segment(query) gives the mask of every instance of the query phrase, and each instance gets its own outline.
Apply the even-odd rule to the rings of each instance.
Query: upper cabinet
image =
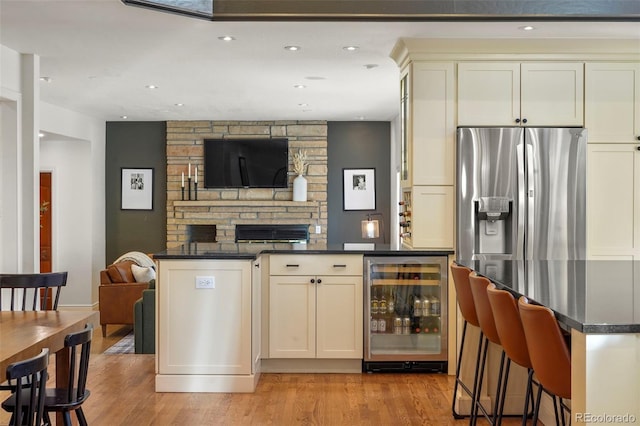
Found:
[[[640,139],[640,63],[587,63],[585,74],[585,126],[588,130],[589,143],[638,143]]]
[[[462,62],[458,64],[458,125],[465,126],[583,126],[584,84],[584,66],[582,62],[496,62]]]
[[[402,140],[402,179],[404,187],[415,185],[453,185],[455,177],[455,138],[454,105],[455,75],[453,62],[427,62],[417,61],[409,65],[401,82]]]

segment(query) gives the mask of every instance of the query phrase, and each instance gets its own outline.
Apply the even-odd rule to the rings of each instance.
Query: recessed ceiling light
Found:
[[[299,46],[295,46],[291,45],[289,46],[285,46],[284,49],[286,50],[293,51],[297,51],[301,50],[301,47]]]
[[[51,77],[43,76],[44,77],[40,77],[40,81],[42,81],[48,83],[52,82],[52,78]]]
[[[218,37],[219,40],[227,42],[236,40],[235,39],[235,37],[227,35],[226,36],[222,36]]]
[[[178,107],[181,107],[185,105],[182,103],[175,103],[174,105]]]
[[[345,50],[350,51],[354,51],[359,49],[359,47],[357,46],[346,46],[342,48]]]
[[[363,66],[367,69],[371,69],[375,68],[379,66],[378,64],[366,64]]]
[[[41,132],[39,134],[39,138],[41,138],[45,136],[45,134]]]
[[[305,107],[309,105],[310,104],[304,103],[299,103],[298,106],[303,107]]]
[[[295,87],[293,88],[302,89],[306,88],[306,86],[304,85],[298,84],[293,86]]]
[[[535,29],[535,27],[531,26],[522,26],[518,28],[524,31],[530,31]]]
[[[125,115],[123,115],[119,118],[123,119],[127,119],[129,117]]]
[[[152,84],[144,86],[148,89],[157,89],[158,87],[158,86]]]
[[[365,120],[365,117],[363,116],[358,116],[354,118],[356,118],[356,119],[361,121]]]
[[[308,76],[304,78],[308,80],[323,80],[327,79],[325,77],[317,76]]]

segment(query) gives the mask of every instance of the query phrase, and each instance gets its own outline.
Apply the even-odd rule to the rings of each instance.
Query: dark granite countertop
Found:
[[[254,259],[262,253],[273,254],[361,254],[373,256],[446,256],[455,253],[450,251],[391,249],[389,245],[361,243],[351,243],[335,245],[325,245],[290,243],[192,243],[169,249],[159,253],[154,253],[154,259]]]
[[[572,328],[584,333],[602,334],[629,333],[640,333],[640,261],[596,260],[538,261],[476,260],[458,262],[489,278],[499,287],[510,291],[518,296],[524,295],[534,302],[548,307],[554,311],[559,322],[566,328]]]

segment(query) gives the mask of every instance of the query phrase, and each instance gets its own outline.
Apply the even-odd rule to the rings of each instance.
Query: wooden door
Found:
[[[52,189],[52,172],[40,172],[40,202],[39,206],[40,214],[40,272],[52,272],[52,213],[51,197]],[[51,293],[47,299],[47,305],[46,309],[51,309],[52,306]]]

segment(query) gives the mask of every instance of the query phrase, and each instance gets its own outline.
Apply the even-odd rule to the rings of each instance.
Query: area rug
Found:
[[[134,334],[132,330],[130,333],[125,336],[120,340],[106,350],[104,354],[134,354]]]

